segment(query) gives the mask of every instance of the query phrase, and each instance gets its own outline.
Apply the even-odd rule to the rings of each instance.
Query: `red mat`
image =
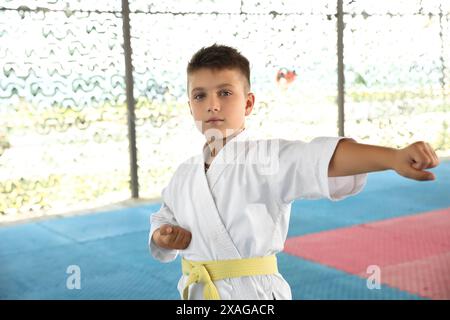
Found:
[[[450,299],[450,208],[440,210],[387,220],[291,238],[286,241],[285,252],[363,277],[368,277],[367,268],[371,265],[378,265],[381,270],[381,283],[425,297],[435,299]]]

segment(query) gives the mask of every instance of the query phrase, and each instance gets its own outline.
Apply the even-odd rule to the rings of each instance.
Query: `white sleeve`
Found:
[[[173,213],[163,200],[163,203],[161,207],[158,212],[152,214],[150,218],[150,222],[151,226],[149,234],[149,238],[148,243],[150,252],[154,258],[162,262],[170,262],[176,259],[178,254],[178,250],[172,249],[168,249],[162,248],[156,245],[152,238],[154,231],[164,224],[178,225]],[[163,193],[164,196],[164,190]]]
[[[328,170],[329,164],[338,142],[345,137],[318,137],[309,142],[282,140],[279,141],[279,172],[275,175],[276,179],[275,185],[277,198],[284,203],[289,203],[296,199],[312,199],[327,198],[334,201],[359,193],[363,188],[367,180],[367,174],[361,174],[349,176],[335,177],[328,177]]]

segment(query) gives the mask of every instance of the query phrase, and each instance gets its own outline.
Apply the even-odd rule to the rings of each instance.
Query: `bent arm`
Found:
[[[172,261],[176,258],[178,254],[178,250],[174,249],[169,249],[159,246],[154,240],[153,234],[161,232],[158,230],[164,225],[177,225],[177,223],[173,213],[164,201],[159,211],[154,213],[150,217],[150,229],[148,243],[150,252],[154,258],[163,262],[168,262]]]

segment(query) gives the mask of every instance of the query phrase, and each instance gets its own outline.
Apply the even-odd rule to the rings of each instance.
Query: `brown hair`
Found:
[[[250,68],[248,59],[234,48],[223,45],[214,44],[210,46],[202,48],[193,55],[187,66],[187,73],[188,75],[200,69],[205,68],[220,70],[225,69],[237,69],[245,76],[248,85],[248,89],[250,89]]]

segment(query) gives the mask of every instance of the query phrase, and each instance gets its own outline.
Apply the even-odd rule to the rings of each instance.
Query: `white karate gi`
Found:
[[[221,149],[205,175],[204,164],[205,154],[192,157],[180,165],[169,183],[162,193],[162,205],[159,211],[151,215],[151,228],[149,236],[149,245],[152,256],[164,263],[172,261],[180,254],[186,259],[197,261],[247,258],[271,255],[282,251],[287,235],[292,201],[296,199],[310,199],[327,198],[333,200],[338,200],[361,191],[366,182],[367,174],[342,177],[328,177],[328,166],[340,137],[319,137],[308,143],[281,139],[261,140],[249,140],[249,132],[246,128]],[[290,287],[281,274],[234,278],[214,281],[222,299],[292,299]],[[168,250],[158,247],[151,239],[153,232],[163,224],[173,224],[189,230],[192,234],[191,244],[184,250]],[[203,283],[190,285],[189,299],[203,299]],[[178,284],[178,288],[181,297],[188,276],[182,275]]]

